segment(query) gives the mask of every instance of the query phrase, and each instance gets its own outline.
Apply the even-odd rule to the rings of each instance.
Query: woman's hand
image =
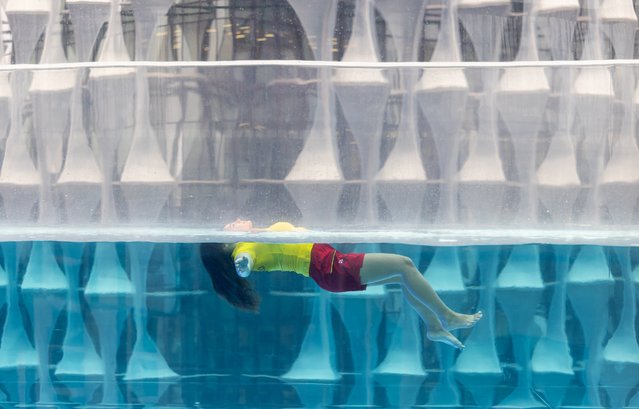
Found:
[[[247,256],[240,254],[235,259],[235,263],[236,273],[241,277],[245,278],[249,276],[251,271],[251,264],[249,259]]]

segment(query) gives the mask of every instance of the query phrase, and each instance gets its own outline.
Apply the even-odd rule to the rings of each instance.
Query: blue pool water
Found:
[[[440,247],[392,244],[336,244],[341,251],[383,251],[409,255],[446,302],[463,313],[481,309],[485,316],[474,329],[455,331],[467,347],[463,352],[429,341],[417,315],[404,302],[398,286],[374,287],[365,292],[338,295],[321,292],[311,280],[292,273],[257,273],[251,277],[263,301],[258,315],[235,310],[215,295],[200,260],[197,243],[105,243],[7,242],[0,244],[2,257],[1,285],[0,400],[5,406],[39,403],[74,405],[157,405],[173,407],[319,407],[334,406],[433,407],[639,407],[639,362],[637,300],[639,251],[635,248],[586,245],[541,245]]]

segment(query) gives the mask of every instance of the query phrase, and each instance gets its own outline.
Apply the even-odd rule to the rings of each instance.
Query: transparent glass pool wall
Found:
[[[0,68],[0,188],[1,284],[6,288],[0,344],[0,399],[12,404],[51,403],[131,403],[200,406],[272,406],[378,405],[638,407],[639,360],[636,308],[639,172],[636,126],[635,33],[637,22],[633,1],[334,1],[54,1],[8,0],[0,5],[3,27],[4,63]],[[458,334],[468,347],[461,353],[429,343],[416,316],[404,304],[397,287],[341,296],[319,292],[313,283],[291,274],[265,274],[252,278],[264,300],[260,315],[233,311],[215,296],[199,261],[197,241],[249,240],[332,241],[344,251],[388,251],[408,254],[448,301],[467,311],[480,307],[487,315],[475,329]],[[305,234],[250,236],[222,232],[221,226],[239,216],[264,224],[284,219],[313,229]]]
[[[3,242],[0,356],[0,397],[2,404],[121,405],[125,403],[182,407],[325,407],[329,406],[428,407],[566,407],[639,408],[636,294],[639,285],[638,252],[636,248],[589,245],[535,245],[423,246],[399,244],[336,244],[341,251],[385,251],[409,256],[450,307],[466,312],[481,309],[485,315],[474,328],[454,332],[467,347],[462,351],[426,339],[424,326],[395,285],[371,287],[365,292],[334,294],[319,290],[311,280],[290,272],[256,273],[251,279],[262,299],[259,314],[236,311],[215,294],[199,257],[199,245],[190,243],[107,243],[35,242]]]

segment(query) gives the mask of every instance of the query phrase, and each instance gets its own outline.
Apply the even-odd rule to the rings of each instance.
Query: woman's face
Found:
[[[243,220],[239,218],[233,222],[226,225],[225,224],[224,230],[227,231],[249,231],[253,228],[253,224],[252,221],[248,220]]]

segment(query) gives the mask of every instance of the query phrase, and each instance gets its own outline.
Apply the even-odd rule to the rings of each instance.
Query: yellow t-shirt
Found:
[[[266,230],[271,231],[277,232],[290,231],[303,231],[307,229],[301,227],[297,227],[290,223],[286,222],[276,222],[267,228]]]
[[[249,255],[253,261],[252,271],[288,271],[297,273],[305,276],[309,276],[309,272],[312,243],[282,244],[255,242],[241,242],[236,245],[232,254],[234,259],[241,253],[245,253]],[[301,228],[297,228],[291,224],[286,222],[279,222],[270,226],[267,230],[272,231],[283,231],[304,230]]]

